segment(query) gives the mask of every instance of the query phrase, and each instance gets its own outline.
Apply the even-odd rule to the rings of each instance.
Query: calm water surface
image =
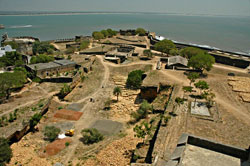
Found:
[[[64,15],[30,16],[0,16],[0,24],[4,24],[6,28],[0,31],[0,35],[6,32],[11,36],[32,36],[40,38],[42,40],[47,40],[65,38],[71,38],[77,35],[90,35],[94,31],[110,28],[118,29],[124,29],[142,27],[163,36],[180,42],[191,43],[202,45],[206,45],[230,51],[249,53],[250,55],[250,17],[230,17],[186,16],[182,16],[163,14],[82,14],[80,15]]]

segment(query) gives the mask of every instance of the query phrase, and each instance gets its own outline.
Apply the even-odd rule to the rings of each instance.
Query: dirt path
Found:
[[[73,142],[71,146],[70,145],[69,150],[65,159],[64,162],[66,164],[71,160],[77,147],[78,147],[78,144],[82,144],[81,140],[80,142],[81,134],[81,130],[84,128],[88,128],[94,121],[98,119],[98,117],[93,110],[94,106],[98,104],[97,103],[87,102],[80,112],[83,112],[84,113],[82,117],[75,123],[75,133],[74,137],[72,137]],[[101,93],[105,93],[105,88],[101,88],[106,86],[108,82],[110,73],[109,69],[105,63],[104,64],[103,59],[101,56],[97,56],[101,61],[101,62],[104,67],[104,76],[101,85],[94,93],[89,95],[82,99],[78,101],[77,102],[77,103],[81,103],[84,102],[90,98],[92,98],[94,99],[101,96]]]
[[[242,69],[234,67],[224,65],[220,64],[214,64],[213,67],[222,69],[226,70],[235,71],[233,72],[247,73],[247,70],[246,69]]]

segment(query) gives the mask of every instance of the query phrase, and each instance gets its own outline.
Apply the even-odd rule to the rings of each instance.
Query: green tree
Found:
[[[204,54],[205,52],[205,51],[198,48],[192,47],[187,47],[185,48],[180,51],[181,56],[185,57],[185,58],[189,59],[194,56],[200,54]]]
[[[196,82],[194,81],[199,78],[199,73],[195,72],[191,72],[189,73],[188,73],[187,77],[190,81],[190,85],[191,87],[192,83]]]
[[[79,49],[82,50],[88,48],[90,43],[88,40],[84,40],[86,41],[81,42],[80,47]]]
[[[145,50],[143,51],[143,55],[149,58],[152,58],[153,56],[153,54],[150,49]]]
[[[5,97],[8,99],[10,95],[12,90],[14,89],[23,87],[24,83],[27,81],[27,77],[26,73],[25,73],[21,71],[15,71],[12,73],[7,72],[5,73],[0,73],[0,96]]]
[[[141,28],[137,28],[136,30],[136,34],[138,34],[140,36],[145,36],[147,32],[145,29]]]
[[[109,36],[109,34],[107,30],[102,30],[101,33],[103,34],[104,38],[110,37]]]
[[[86,144],[91,144],[96,143],[103,140],[104,138],[104,137],[98,130],[94,128],[89,128],[91,129],[85,129],[81,131],[83,143]]]
[[[92,37],[96,40],[104,39],[105,38],[103,34],[100,32],[95,31],[95,32],[92,33]]]
[[[107,29],[107,30],[109,37],[113,37],[113,36],[117,35],[117,31],[115,31],[111,29]]]
[[[0,67],[13,66],[22,66],[24,63],[22,56],[22,55],[16,52],[6,52],[6,55],[1,57],[0,58]]]
[[[35,55],[38,54],[53,54],[53,53],[55,49],[55,47],[48,42],[37,42],[39,41],[33,43],[33,52]]]
[[[114,88],[113,93],[113,94],[117,96],[117,102],[118,100],[119,94],[120,96],[122,92],[120,86],[119,88],[118,86]]]
[[[139,89],[142,83],[142,74],[145,73],[141,70],[135,70],[131,72],[128,74],[128,77],[126,83],[127,88],[135,89]]]
[[[7,162],[8,163],[11,160],[12,156],[12,149],[11,149],[7,139],[0,137],[0,166],[5,166]]]
[[[172,48],[169,52],[169,54],[175,56],[179,55],[179,50],[175,48],[173,50]]]
[[[200,95],[201,95],[203,90],[208,90],[209,88],[209,86],[207,82],[205,81],[200,80],[200,82],[199,80],[196,84],[195,82],[195,87],[199,89],[200,89]]]
[[[55,140],[56,139],[58,135],[61,131],[60,129],[55,127],[56,126],[46,126],[43,132],[45,137],[47,138],[45,139],[47,139],[51,142]]]
[[[170,52],[170,50],[175,49],[176,49],[176,47],[174,43],[170,40],[165,39],[159,42],[154,45],[155,46],[155,50],[165,53],[169,54]]]
[[[33,56],[32,57],[30,61],[31,64],[42,63],[47,63],[53,61],[54,61],[54,57],[43,54],[39,54],[41,55]]]
[[[210,71],[212,67],[215,62],[215,58],[209,54],[205,54],[207,53],[203,54],[198,54],[194,56],[192,56],[188,62],[188,66],[194,68],[192,69],[200,70],[202,74],[204,70]]]

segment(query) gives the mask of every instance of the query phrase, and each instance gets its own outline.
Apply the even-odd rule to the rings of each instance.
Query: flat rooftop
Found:
[[[68,60],[64,59],[60,60],[56,60],[52,62],[44,63],[40,63],[28,65],[27,66],[33,70],[43,70],[47,69],[56,68],[62,66],[71,65],[71,64],[75,65],[76,63],[73,61]]]
[[[224,154],[214,151],[196,146],[188,144],[185,149],[183,158],[182,162],[182,166],[241,166],[241,159]]]
[[[26,65],[33,70],[41,70],[53,68],[59,67],[62,66],[58,64],[53,62],[50,62],[46,63],[39,63],[30,65]]]
[[[144,79],[142,83],[142,87],[158,87],[158,86],[160,83],[166,85],[170,85],[170,84],[166,75],[165,75],[160,71],[156,70],[152,70],[154,71],[150,71],[149,73],[146,73],[147,75],[145,79]]]
[[[170,158],[163,166],[250,166],[250,149],[244,149],[224,144],[203,138],[183,133],[179,139],[176,147]]]

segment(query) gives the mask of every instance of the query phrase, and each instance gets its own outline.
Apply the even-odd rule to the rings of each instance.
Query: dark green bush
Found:
[[[86,144],[91,144],[96,143],[103,140],[104,138],[104,137],[98,130],[94,128],[89,128],[91,129],[85,129],[81,131],[83,143]]]
[[[47,139],[51,142],[55,140],[56,139],[58,135],[61,131],[60,129],[55,127],[56,126],[46,126],[43,132],[45,137],[47,138],[45,139]]]
[[[139,89],[141,87],[142,81],[142,74],[145,73],[141,70],[137,70],[130,72],[128,75],[128,77],[126,83],[127,88],[134,89]]]

